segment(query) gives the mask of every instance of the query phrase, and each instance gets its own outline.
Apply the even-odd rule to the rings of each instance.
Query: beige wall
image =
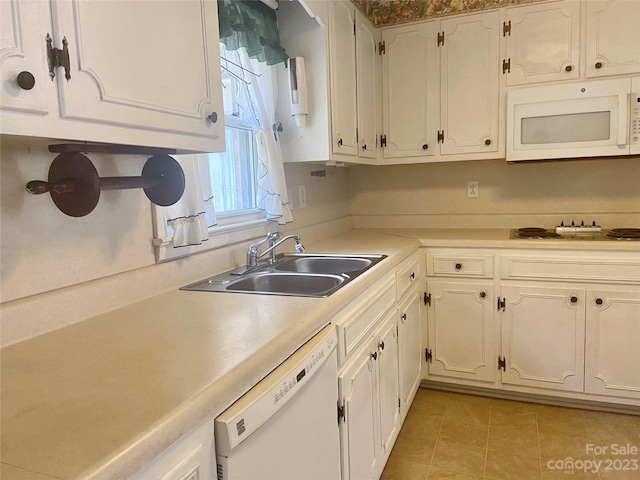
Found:
[[[7,345],[90,317],[237,266],[244,262],[247,242],[160,264],[155,264],[152,237],[151,205],[141,190],[130,190],[102,192],[99,204],[91,214],[81,218],[69,217],[57,210],[48,194],[37,196],[25,193],[25,184],[30,180],[47,178],[49,166],[55,155],[47,151],[48,141],[2,136],[0,156],[0,345]],[[294,222],[280,230],[300,232],[306,242],[350,228],[348,213],[348,172],[344,169],[326,168],[327,177],[311,177],[310,172],[319,168],[308,165],[286,165],[285,169],[288,183],[296,193],[294,200]],[[129,157],[91,154],[91,159],[102,176],[138,176],[147,157]],[[298,209],[297,188],[301,183],[307,187],[307,208]]]
[[[478,161],[377,167],[359,166],[350,169],[350,210],[354,227],[468,227],[473,226],[512,227],[536,224],[549,227],[563,220],[596,220],[605,227],[619,226],[627,222],[627,226],[640,226],[640,157],[583,160],[508,164],[503,160]],[[467,198],[467,181],[479,180],[479,198]]]

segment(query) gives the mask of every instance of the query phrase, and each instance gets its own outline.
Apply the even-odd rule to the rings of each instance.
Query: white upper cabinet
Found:
[[[590,0],[583,3],[586,7],[586,77],[597,77],[609,75],[631,74],[640,72],[640,2],[636,0]]]
[[[499,132],[500,99],[499,94],[500,78],[499,74],[500,42],[499,28],[500,20],[500,13],[495,11],[476,15],[453,17],[441,21],[441,30],[439,39],[440,69],[441,129],[439,133],[442,155],[477,154],[490,154],[494,159],[500,151],[504,152]]]
[[[46,102],[40,100],[36,103],[54,110],[44,122],[37,122],[31,114],[34,108],[27,102],[22,102],[21,111],[29,115],[12,117],[2,124],[3,133],[41,136],[98,142],[143,145],[198,151],[216,151],[224,149],[224,130],[219,52],[217,46],[219,41],[216,3],[203,0],[191,2],[169,1],[143,2],[95,2],[77,0],[43,3],[45,11],[51,6],[51,17],[48,22],[30,24],[29,17],[42,14],[29,2],[3,3],[2,68],[3,77],[15,75],[19,62],[4,62],[5,52],[17,45],[30,53],[23,59],[38,63],[32,66],[37,94],[42,95],[40,88],[51,82],[46,67],[47,36],[51,39],[50,48],[68,51],[68,67],[54,68],[54,85],[45,92]],[[3,97],[15,95],[15,86],[2,86]],[[12,22],[10,32],[5,32],[5,23]],[[5,10],[12,10],[12,17],[5,17]],[[30,16],[19,15],[23,8]],[[38,107],[36,113],[43,114],[43,107]],[[8,109],[16,106],[10,102]]]
[[[351,155],[356,155],[358,150],[357,141],[356,58],[356,49],[355,8],[351,2],[335,1],[331,3],[330,30],[329,38],[330,42],[331,76],[331,111],[332,133],[332,153]]]
[[[383,154],[385,158],[432,156],[436,153],[436,138],[438,123],[438,97],[437,90],[438,73],[435,67],[436,55],[436,22],[429,22],[383,30],[382,37],[384,47],[383,62],[383,141],[384,145]]]
[[[539,82],[578,79],[580,75],[580,2],[573,0],[568,1],[536,4],[507,9],[507,20],[503,26],[503,34],[506,38],[506,56],[503,60],[503,71],[506,76],[506,86],[520,85]]]
[[[358,157],[377,159],[377,137],[379,133],[380,106],[381,88],[378,48],[380,32],[375,30],[372,24],[360,12],[356,10],[356,55],[357,99]]]
[[[3,111],[19,111],[40,116],[49,114],[48,93],[50,81],[48,76],[45,43],[45,33],[48,27],[48,2],[42,1],[21,2],[17,1],[0,1],[0,75],[1,81],[0,104]]]

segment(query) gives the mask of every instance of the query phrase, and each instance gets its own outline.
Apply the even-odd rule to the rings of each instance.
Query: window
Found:
[[[266,218],[265,212],[257,209],[258,185],[258,158],[255,134],[251,126],[255,124],[256,115],[252,112],[247,90],[238,78],[225,68],[225,58],[234,59],[232,52],[227,52],[221,43],[223,99],[224,103],[226,152],[199,155],[199,162],[208,161],[208,174],[210,182],[211,198],[215,212],[215,221],[207,216],[208,240],[201,243],[178,248],[172,246],[173,229],[166,222],[167,209],[155,208],[154,213],[156,260],[163,261],[263,235],[273,228]]]

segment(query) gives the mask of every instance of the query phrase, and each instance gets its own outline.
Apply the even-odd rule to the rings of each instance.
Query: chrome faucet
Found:
[[[247,269],[257,267],[258,260],[267,254],[270,254],[269,264],[273,265],[276,261],[276,248],[288,239],[294,239],[295,243],[295,249],[296,253],[303,253],[305,250],[300,241],[300,236],[296,234],[288,235],[279,240],[279,235],[276,231],[275,233],[268,233],[266,238],[253,244],[248,248],[247,255]],[[268,242],[270,247],[260,254],[258,254],[259,247]]]

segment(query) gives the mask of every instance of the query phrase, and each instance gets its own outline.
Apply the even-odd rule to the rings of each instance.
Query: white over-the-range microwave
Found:
[[[640,155],[640,77],[636,77],[517,89],[507,93],[507,161],[560,159],[605,156]]]

